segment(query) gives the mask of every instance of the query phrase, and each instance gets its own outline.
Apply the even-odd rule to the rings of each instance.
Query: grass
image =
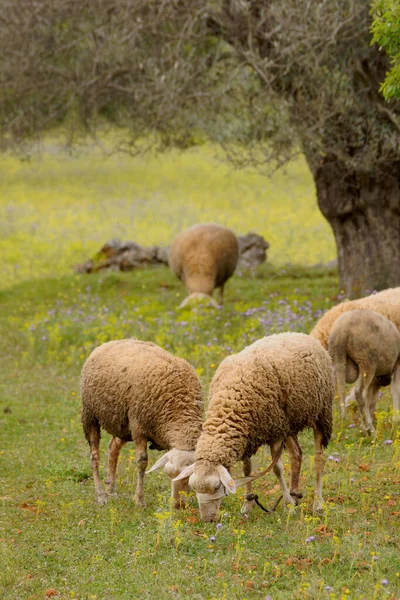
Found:
[[[132,159],[126,156],[105,156],[92,150],[71,155],[59,151],[56,145],[47,144],[45,156],[23,163],[14,157],[4,156],[0,162],[1,183],[0,188],[0,288],[30,278],[70,274],[72,266],[95,254],[104,243],[112,238],[128,239],[144,245],[168,245],[177,233],[196,222],[217,222],[230,227],[239,234],[252,230],[264,235],[271,245],[269,256],[274,264],[294,263],[308,265],[332,260],[336,253],[331,229],[317,207],[313,182],[303,159],[293,163],[286,172],[280,172],[270,179],[250,170],[236,171],[222,161],[217,149],[207,146],[186,151]]]
[[[169,484],[163,472],[145,477],[146,510],[140,510],[132,503],[136,474],[133,445],[129,444],[122,450],[118,474],[118,496],[103,507],[96,506],[87,448],[80,425],[79,374],[84,360],[93,348],[105,340],[131,336],[153,341],[190,361],[197,370],[206,391],[220,360],[266,334],[287,330],[308,332],[322,312],[338,301],[336,273],[328,269],[295,266],[296,253],[305,256],[314,225],[296,224],[295,215],[288,236],[298,240],[286,256],[292,267],[265,265],[254,276],[237,274],[227,286],[225,308],[217,313],[203,309],[176,311],[185,294],[181,284],[163,267],[126,273],[68,274],[75,229],[81,218],[88,228],[88,202],[57,205],[45,195],[40,199],[40,175],[34,187],[32,165],[24,166],[31,174],[20,202],[33,198],[39,215],[60,210],[73,216],[57,223],[60,247],[55,249],[62,261],[46,265],[39,254],[32,254],[32,273],[24,269],[0,291],[0,567],[0,599],[5,600],[40,600],[47,597],[84,600],[175,599],[221,600],[226,599],[363,599],[400,598],[399,530],[400,436],[391,423],[389,392],[385,390],[379,404],[376,442],[365,439],[359,429],[359,416],[350,409],[342,426],[335,417],[334,435],[328,450],[324,479],[325,512],[321,518],[311,514],[314,479],[311,432],[300,437],[304,452],[301,486],[305,499],[293,513],[280,508],[271,516],[256,510],[247,519],[240,514],[241,495],[224,499],[221,525],[199,523],[195,497],[185,511],[172,511],[169,504]],[[277,496],[276,481],[271,474],[254,486],[261,499],[270,506]],[[94,251],[102,243],[107,224],[94,214],[91,233]],[[21,226],[20,236],[9,243],[19,253],[18,241],[36,248],[35,232]],[[54,172],[54,184],[72,179],[70,168],[75,159]],[[270,462],[264,448],[257,454],[255,468]],[[231,222],[240,223],[240,206],[232,206]],[[102,469],[104,474],[107,434],[101,444]],[[93,186],[96,179],[88,158],[85,163]],[[142,228],[157,231],[151,222],[142,220]],[[100,178],[95,192],[106,198]],[[51,226],[38,218],[39,227],[50,232]],[[313,263],[329,258],[315,252]],[[150,450],[151,463],[160,455]],[[181,219],[189,218],[184,204]],[[177,226],[171,217],[168,232]],[[119,185],[109,187],[111,198]],[[82,190],[84,179],[73,183]]]

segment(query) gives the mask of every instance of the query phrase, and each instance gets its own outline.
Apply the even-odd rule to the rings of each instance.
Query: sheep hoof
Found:
[[[248,501],[249,500],[245,500],[241,508],[241,514],[247,514],[251,512],[255,506],[256,504],[254,500]]]
[[[100,505],[104,505],[107,503],[107,499],[106,495],[104,491],[97,493],[97,503]]]
[[[313,507],[313,512],[317,514],[322,514],[323,512],[323,499],[319,498],[318,498],[314,500]]]
[[[376,436],[376,431],[374,427],[369,426],[369,427],[366,428],[366,432],[370,438],[371,437],[373,440]]]
[[[146,504],[144,498],[142,497],[135,496],[135,503],[136,505],[141,507],[144,508],[146,507]]]
[[[400,411],[395,411],[392,417],[392,422],[395,423],[400,423]]]

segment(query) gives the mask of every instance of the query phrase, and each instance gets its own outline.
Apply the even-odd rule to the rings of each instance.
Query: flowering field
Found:
[[[131,336],[152,341],[192,362],[206,391],[220,360],[262,336],[283,331],[309,331],[322,312],[339,300],[336,273],[326,268],[312,268],[296,265],[323,262],[334,256],[330,231],[314,207],[309,176],[300,163],[271,181],[250,173],[237,174],[215,162],[210,149],[178,156],[135,161],[113,158],[103,162],[97,154],[79,158],[55,155],[39,163],[17,164],[14,159],[3,159],[1,242],[3,289],[0,293],[0,599],[5,600],[41,600],[45,598],[88,600],[175,599],[217,600],[362,599],[400,599],[399,531],[400,435],[392,424],[390,395],[386,388],[378,405],[376,441],[363,437],[357,412],[350,408],[342,425],[335,414],[334,434],[326,455],[323,516],[312,515],[314,477],[312,432],[300,435],[304,456],[301,483],[303,502],[292,512],[281,507],[269,516],[256,509],[247,517],[240,514],[241,494],[224,499],[219,523],[201,524],[194,496],[185,511],[171,510],[169,483],[161,471],[145,477],[146,510],[138,509],[133,502],[136,473],[132,443],[122,449],[117,479],[118,495],[104,507],[96,506],[88,452],[80,424],[79,375],[84,360],[95,346],[107,340]],[[236,274],[227,285],[223,310],[176,310],[184,295],[183,287],[165,267],[122,273],[72,275],[70,265],[95,252],[104,241],[116,235],[143,243],[166,243],[178,229],[202,218],[227,223],[237,231],[257,230],[270,241],[272,265],[264,265],[254,276]],[[278,498],[277,482],[272,474],[256,482],[255,490],[268,507]],[[268,451],[261,449],[255,460],[255,470],[269,463]],[[108,435],[104,433],[101,446],[102,477],[105,470]],[[150,450],[150,464],[161,455]]]
[[[335,246],[330,228],[317,207],[312,179],[303,160],[293,163],[286,172],[280,172],[270,179],[249,170],[235,171],[223,161],[214,147],[197,148],[184,152],[170,152],[164,155],[135,158],[124,156],[106,157],[98,151],[86,149],[75,155],[70,155],[47,143],[43,157],[23,162],[13,157],[2,156],[0,162],[0,289],[19,281],[36,277],[65,275],[71,272],[73,265],[90,257],[110,238],[130,239],[144,245],[168,245],[173,237],[184,228],[198,222],[217,222],[230,227],[239,234],[252,230],[264,235],[271,245],[269,256],[274,264],[292,263],[309,265],[326,262],[335,257]]]
[[[147,509],[140,510],[132,503],[136,474],[133,445],[123,448],[118,471],[118,496],[103,507],[96,506],[87,448],[80,427],[79,373],[84,360],[93,347],[106,340],[129,336],[151,340],[188,359],[198,371],[206,391],[219,360],[263,335],[286,330],[308,331],[320,314],[336,300],[337,280],[329,271],[299,268],[285,273],[264,268],[253,278],[235,276],[226,288],[226,305],[222,311],[176,311],[185,292],[165,267],[128,273],[73,276],[23,283],[0,293],[0,391],[1,430],[0,597],[5,600],[40,600],[46,597],[86,600],[119,600],[137,598],[251,599],[400,598],[399,527],[400,438],[391,423],[389,395],[386,390],[379,404],[376,443],[361,436],[358,415],[350,410],[342,427],[337,421],[328,453],[324,479],[325,512],[321,518],[311,513],[314,480],[311,432],[300,435],[304,456],[301,484],[304,497],[301,505],[291,513],[280,507],[274,515],[266,515],[255,509],[247,519],[240,514],[241,494],[225,499],[219,524],[199,523],[195,497],[185,511],[173,511],[169,505],[169,485],[164,473],[148,475],[145,482]],[[279,495],[273,474],[256,484],[256,490],[266,505],[271,505]],[[258,453],[255,468],[270,462],[265,448]],[[101,445],[103,469],[106,461],[106,434]],[[160,454],[150,450],[151,463]]]

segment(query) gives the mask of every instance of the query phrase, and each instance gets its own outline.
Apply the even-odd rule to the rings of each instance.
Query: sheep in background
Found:
[[[285,504],[296,504],[285,483],[283,467],[280,454],[284,440],[291,450],[293,497],[298,496],[297,489],[301,463],[301,451],[297,442],[297,433],[310,426],[314,431],[316,482],[314,510],[321,511],[323,499],[322,495],[323,449],[328,445],[332,430],[332,404],[334,393],[334,379],[331,359],[320,343],[307,335],[298,333],[284,333],[263,338],[236,354],[225,359],[219,366],[211,383],[209,407],[201,435],[196,446],[196,462],[183,471],[174,481],[180,481],[189,477],[189,485],[197,494],[201,517],[206,522],[217,518],[222,497],[228,492],[234,493],[237,487],[229,472],[237,461],[243,460],[250,474],[251,466],[250,459],[262,445],[269,444],[275,472],[280,484]],[[253,476],[241,479],[237,485],[245,485],[248,494]],[[253,506],[247,502],[244,510],[250,510]]]
[[[168,476],[172,479],[194,460],[194,449],[202,428],[203,404],[201,384],[193,367],[183,359],[173,356],[155,344],[132,339],[105,342],[90,354],[83,367],[81,377],[82,423],[85,436],[89,444],[97,499],[99,504],[106,503],[106,494],[100,480],[99,469],[99,454],[100,428],[104,429],[113,436],[109,445],[108,494],[115,493],[116,466],[121,448],[127,441],[135,441],[138,469],[138,478],[135,498],[136,504],[144,506],[143,480],[148,461],[147,445],[150,441],[150,448],[170,450],[153,466],[152,470],[163,466]],[[188,491],[187,483],[172,482],[172,494],[176,508],[181,504],[180,491]]]
[[[390,384],[391,376],[400,354],[400,334],[395,325],[381,314],[371,310],[353,310],[344,313],[336,319],[331,328],[328,343],[328,347],[334,366],[340,413],[343,419],[345,408],[345,383],[356,383],[354,390],[356,399],[365,429],[371,435],[375,435],[375,430],[372,422],[379,391],[381,386]],[[394,395],[393,400],[395,407],[398,411],[398,397]]]
[[[184,307],[191,299],[207,297],[212,305],[218,308],[217,304],[212,298],[213,289],[219,288],[219,301],[222,306],[223,300],[224,283],[233,275],[236,268],[239,256],[239,247],[237,238],[231,230],[215,224],[198,224],[182,232],[172,243],[169,254],[169,265],[174,274],[183,282],[189,295],[181,304],[180,308]]]
[[[372,310],[377,312],[387,318],[396,326],[398,331],[400,331],[400,287],[385,290],[375,294],[355,300],[343,302],[333,307],[322,316],[309,334],[320,341],[324,348],[328,349],[328,342],[331,329],[335,321],[345,312],[356,310]],[[400,419],[400,363],[397,363],[393,373],[391,385],[391,394],[393,399],[394,411],[394,419]],[[355,394],[354,388],[347,398],[347,402],[354,398]]]
[[[342,313],[353,310],[360,309],[366,309],[375,311],[381,314],[394,323],[398,330],[400,330],[400,287],[388,289],[378,293],[354,300],[342,302],[328,310],[318,321],[310,333],[310,335],[318,340],[327,350],[329,336],[332,326],[335,321]]]

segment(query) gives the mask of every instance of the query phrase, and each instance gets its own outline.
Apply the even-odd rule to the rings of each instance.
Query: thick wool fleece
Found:
[[[294,333],[284,333],[263,338],[237,354],[227,358],[220,364],[211,383],[209,408],[202,432],[196,447],[196,461],[206,461],[229,468],[236,462],[252,456],[261,445],[274,443],[296,434],[307,427],[318,427],[323,433],[323,445],[327,447],[332,431],[332,404],[334,393],[333,369],[330,357],[319,342],[304,334]]]
[[[311,336],[319,340],[322,345],[327,349],[329,336],[333,324],[340,315],[347,311],[358,309],[368,309],[373,310],[381,314],[394,323],[400,332],[400,287],[396,288],[390,288],[381,292],[362,298],[352,301],[345,301],[335,306],[325,313],[310,332]]]
[[[231,230],[215,224],[198,224],[182,232],[172,243],[169,254],[169,265],[174,274],[183,281],[189,294],[200,293],[211,295],[214,289],[224,284],[234,274],[239,256],[239,248],[237,238]]]
[[[345,312],[333,323],[329,337],[329,351],[336,369],[341,368],[347,374],[352,371],[352,365],[347,364],[350,360],[356,364],[356,372],[352,377],[346,376],[346,380],[350,383],[354,381],[360,373],[368,373],[372,371],[377,377],[387,375],[389,384],[391,374],[400,352],[400,334],[394,323],[376,311],[364,310],[353,310]]]
[[[81,376],[82,422],[84,426],[97,421],[108,433],[125,441],[130,441],[135,434],[144,435],[158,450],[176,448],[180,450],[193,451],[201,431],[203,412],[203,402],[201,385],[193,367],[183,359],[173,356],[155,344],[132,339],[107,342],[96,348],[87,359],[83,367]]]

